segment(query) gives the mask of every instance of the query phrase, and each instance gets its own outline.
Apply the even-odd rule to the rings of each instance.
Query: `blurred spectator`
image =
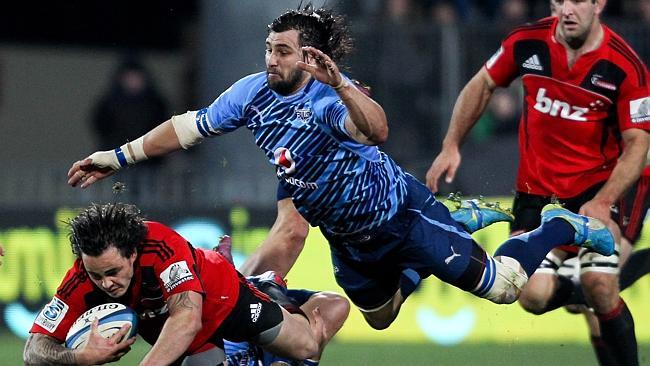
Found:
[[[529,6],[527,2],[523,0],[502,0],[499,8],[500,12],[498,18],[499,22],[499,26],[504,27],[510,28],[524,23],[528,21],[529,17]]]
[[[350,19],[354,19],[373,18],[380,15],[385,0],[364,0],[354,1],[336,0],[336,8],[340,9],[341,13],[346,15]]]
[[[506,89],[496,89],[486,110],[475,127],[471,132],[472,141],[479,143],[494,141],[495,138],[500,138],[509,135],[517,135],[521,101],[517,94],[517,88],[512,86]]]
[[[428,5],[432,18],[436,24],[441,24],[445,25],[458,23],[460,21],[465,21],[470,17],[471,9],[470,0],[429,0]]]
[[[412,23],[421,18],[422,12],[421,4],[415,0],[386,0],[385,7],[385,17],[391,24],[403,24]]]
[[[450,25],[458,23],[459,19],[459,15],[456,8],[452,2],[447,0],[441,0],[433,3],[431,9],[431,16],[434,24],[441,25]]]
[[[97,136],[100,148],[107,149],[124,144],[128,136],[140,136],[168,118],[168,109],[165,101],[154,85],[145,67],[136,57],[128,56],[120,64],[111,80],[111,84],[107,92],[100,99],[93,112],[93,126]]]
[[[644,24],[650,24],[650,0],[638,0],[637,7],[638,5],[638,11],[636,12]]]
[[[109,88],[94,107],[92,118],[93,126],[99,146],[102,150],[111,149],[126,143],[129,136],[141,136],[169,118],[169,112],[167,103],[158,90],[145,67],[138,57],[127,55],[119,64],[111,79]],[[160,160],[146,161],[146,169],[139,171],[139,177],[127,171],[121,173],[117,179],[126,183],[126,192],[137,197],[148,188],[140,187],[146,183],[150,183],[149,176],[154,177],[160,164]]]
[[[383,102],[384,109],[392,127],[390,131],[391,136],[383,147],[393,158],[408,169],[413,169],[417,159],[426,155],[422,151],[428,151],[437,140],[431,133],[431,114],[421,106],[430,104],[422,102],[430,88],[430,77],[433,66],[431,62],[423,62],[423,60],[431,60],[431,50],[436,44],[432,42],[430,33],[424,32],[425,28],[411,25],[420,21],[424,24],[423,3],[413,0],[388,0],[385,4],[385,23],[378,35],[382,41],[377,56],[377,78],[373,90],[375,97]]]

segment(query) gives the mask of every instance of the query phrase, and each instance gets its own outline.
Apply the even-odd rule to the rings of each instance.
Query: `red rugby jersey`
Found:
[[[575,197],[594,184],[604,181],[609,177],[622,150],[620,133],[626,129],[635,128],[648,130],[650,126],[650,92],[647,81],[647,70],[644,64],[622,38],[603,25],[604,37],[598,48],[579,57],[569,69],[566,49],[553,37],[558,23],[557,18],[545,18],[535,23],[517,28],[503,41],[501,47],[485,64],[489,74],[498,86],[506,86],[521,75],[524,91],[524,104],[519,129],[520,161],[516,185],[517,190],[526,193],[563,198]]]
[[[109,302],[118,302],[133,308],[140,316],[138,332],[147,342],[154,343],[168,315],[166,300],[172,295],[187,291],[193,291],[203,294],[202,322],[203,326],[188,349],[189,354],[202,346],[217,329],[233,308],[239,296],[239,279],[236,270],[218,253],[193,247],[182,237],[170,228],[157,222],[146,222],[148,229],[147,237],[140,246],[137,259],[134,265],[134,276],[127,292],[122,298],[111,298],[92,283],[80,259],[76,260],[72,268],[68,271],[51,302],[45,306],[34,322],[30,332],[47,334],[63,342],[73,322],[85,311],[97,305]]]

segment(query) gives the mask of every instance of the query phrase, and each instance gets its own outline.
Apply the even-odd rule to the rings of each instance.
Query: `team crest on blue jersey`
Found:
[[[300,119],[303,123],[306,123],[308,121],[312,114],[312,110],[309,108],[304,108],[302,109],[297,109],[296,112],[296,117]]]

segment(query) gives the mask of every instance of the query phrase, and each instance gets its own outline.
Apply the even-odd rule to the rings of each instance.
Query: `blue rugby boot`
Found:
[[[449,197],[442,202],[449,210],[452,218],[466,229],[470,234],[476,231],[484,228],[496,222],[514,222],[514,217],[510,209],[502,208],[498,202],[485,202],[481,196],[479,199],[466,200],[462,200],[458,194],[451,193]]]
[[[552,203],[543,207],[541,215],[542,217],[542,224],[557,218],[562,219],[572,225],[575,231],[574,245],[590,249],[605,256],[609,256],[615,253],[615,242],[611,233],[605,224],[601,221],[595,218],[585,216],[574,213],[562,207],[561,205]]]

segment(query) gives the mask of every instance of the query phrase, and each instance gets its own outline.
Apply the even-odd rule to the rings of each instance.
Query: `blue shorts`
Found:
[[[393,217],[378,228],[355,234],[334,234],[321,227],[321,230],[330,243],[335,279],[355,305],[368,311],[384,304],[397,292],[402,271],[409,268],[417,271],[421,278],[433,275],[444,281],[467,291],[472,290],[479,280],[485,264],[486,256],[483,250],[461,226],[452,219],[446,206],[436,200],[428,188],[408,174],[407,179],[407,195],[404,203]]]

